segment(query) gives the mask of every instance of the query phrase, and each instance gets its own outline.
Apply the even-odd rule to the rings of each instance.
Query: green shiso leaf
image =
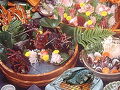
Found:
[[[96,7],[98,5],[99,1],[100,0],[92,0],[90,1],[92,6]]]
[[[44,27],[50,28],[54,28],[58,27],[58,26],[60,23],[60,16],[58,16],[58,19],[51,19],[46,17],[41,19],[40,22],[41,26]]]
[[[77,28],[66,24],[61,23],[63,24],[60,24],[60,27],[63,33],[65,33],[69,36],[74,37],[74,33],[75,29]]]
[[[9,32],[3,31],[1,32],[0,33],[0,60],[6,60],[7,58],[7,54],[6,56],[7,50],[5,49],[9,48],[12,48],[13,47],[13,43],[12,36]]]
[[[62,64],[66,62],[70,56],[66,53],[60,53],[60,54],[63,59],[63,61],[59,64]]]
[[[3,31],[1,32],[0,33],[0,45],[1,43],[4,47],[8,48],[12,48],[13,47],[13,43],[12,36],[9,32]]]

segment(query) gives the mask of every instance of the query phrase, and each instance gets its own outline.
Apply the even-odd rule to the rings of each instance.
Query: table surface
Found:
[[[13,84],[9,82],[2,73],[0,70],[0,90],[1,88],[1,87],[7,84]],[[16,90],[27,90],[29,88],[22,88],[15,85],[14,85],[16,88]],[[80,66],[79,67],[83,66],[79,61],[76,66]],[[104,82],[104,86],[109,83],[110,82]],[[42,89],[40,90],[44,90],[44,87],[39,87]],[[15,1],[13,0],[9,0],[10,1]],[[3,1],[7,1],[7,0],[3,0]],[[30,90],[34,90],[36,89],[32,89]],[[0,0],[0,1],[1,3],[2,1]]]

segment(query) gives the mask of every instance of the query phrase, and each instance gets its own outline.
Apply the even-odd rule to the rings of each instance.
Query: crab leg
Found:
[[[11,13],[5,9],[1,4],[0,6],[1,12],[0,17],[2,18],[0,22],[4,25],[7,25],[12,19]]]

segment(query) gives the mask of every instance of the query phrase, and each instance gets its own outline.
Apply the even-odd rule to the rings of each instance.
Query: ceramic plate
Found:
[[[116,81],[112,82],[106,85],[103,90],[118,90],[118,88],[120,85],[120,81]]]
[[[45,90],[64,90],[59,87],[59,86],[61,82],[63,82],[64,77],[65,78],[73,72],[77,70],[83,69],[85,67],[74,67],[76,68],[69,69],[66,71],[61,75],[54,81],[49,84],[45,87]],[[102,90],[103,88],[103,83],[101,79],[97,77],[94,77],[94,79],[91,87],[90,90]]]

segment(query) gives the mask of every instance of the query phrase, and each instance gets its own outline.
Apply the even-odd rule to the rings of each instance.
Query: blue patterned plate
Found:
[[[106,85],[103,90],[120,90],[118,88],[120,85],[120,81],[116,81],[112,82]]]
[[[72,72],[85,68],[86,67],[74,67],[76,68],[69,69],[66,71],[55,80],[49,84],[45,87],[45,90],[65,90],[61,88],[60,87],[60,83],[64,81],[62,80],[72,74]],[[90,89],[91,90],[102,90],[103,88],[103,83],[101,79],[97,77],[94,77],[94,79],[92,83],[92,85]]]

